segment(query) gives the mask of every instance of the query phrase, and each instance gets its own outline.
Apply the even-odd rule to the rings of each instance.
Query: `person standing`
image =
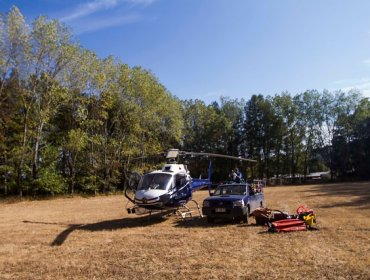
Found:
[[[237,167],[235,170],[236,175],[236,179],[240,182],[242,179],[242,174]]]

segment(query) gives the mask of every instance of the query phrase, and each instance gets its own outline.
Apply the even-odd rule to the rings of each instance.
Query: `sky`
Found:
[[[145,0],[24,0],[16,1],[0,0],[0,13],[6,13],[14,5],[18,7],[29,23],[41,15],[60,20],[72,29],[75,39],[84,47],[95,52],[102,58],[111,55],[132,66],[140,66],[151,71],[171,93],[181,99],[200,99],[208,103],[219,100],[220,96],[249,99],[253,94],[274,95],[286,91],[294,95],[311,89],[336,91],[340,89],[347,91],[353,88],[360,90],[365,97],[370,97],[370,1],[366,0],[347,1],[333,0]]]

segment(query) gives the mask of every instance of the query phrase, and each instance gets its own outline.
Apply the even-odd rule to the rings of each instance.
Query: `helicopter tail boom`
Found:
[[[192,185],[191,187],[192,191],[200,190],[201,189],[206,187],[210,187],[212,184],[210,180],[211,179],[192,179]]]

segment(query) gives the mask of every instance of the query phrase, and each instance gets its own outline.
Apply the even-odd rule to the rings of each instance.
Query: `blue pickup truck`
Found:
[[[244,223],[248,223],[249,214],[259,207],[265,206],[263,190],[264,185],[264,181],[258,180],[253,181],[243,182],[238,183],[232,182],[219,185],[211,196],[207,198],[203,201],[202,213],[206,216],[209,223],[213,223],[215,219],[229,219],[239,221],[243,221]]]

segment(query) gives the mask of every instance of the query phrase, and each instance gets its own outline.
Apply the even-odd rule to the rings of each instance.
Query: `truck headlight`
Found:
[[[208,201],[204,201],[203,203],[203,207],[209,207],[210,206],[210,202]]]
[[[237,200],[239,201],[234,201],[233,204],[234,207],[243,207],[244,205],[244,204],[243,200]]]

